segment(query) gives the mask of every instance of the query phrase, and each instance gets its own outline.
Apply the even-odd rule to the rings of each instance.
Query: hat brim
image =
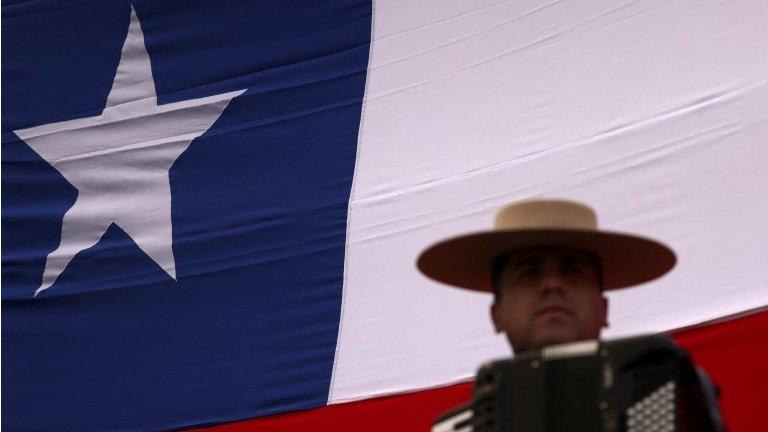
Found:
[[[676,265],[676,254],[667,246],[654,240],[624,233],[588,230],[570,230],[541,229],[537,230],[503,230],[480,232],[453,238],[436,243],[422,252],[417,261],[418,269],[427,276],[437,281],[465,289],[492,292],[492,264],[499,255],[511,251],[543,247],[566,247],[594,253],[600,260],[603,273],[603,290],[612,290],[629,287],[650,281],[664,275]]]

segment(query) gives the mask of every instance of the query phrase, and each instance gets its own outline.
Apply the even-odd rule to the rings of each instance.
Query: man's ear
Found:
[[[603,312],[603,317],[602,328],[606,328],[609,326],[608,319],[608,299],[604,294],[602,297],[603,309],[602,314]]]
[[[498,305],[495,301],[490,308],[491,317],[493,322],[496,333],[500,333],[503,329],[501,315],[498,309]]]

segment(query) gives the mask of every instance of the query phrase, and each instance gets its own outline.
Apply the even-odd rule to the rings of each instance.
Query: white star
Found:
[[[175,280],[176,274],[172,243],[171,194],[168,173],[173,163],[188,147],[192,140],[204,133],[218,118],[232,99],[246,91],[241,90],[213,96],[162,105],[158,105],[150,63],[138,17],[132,7],[130,24],[113,84],[101,115],[39,126],[16,131],[17,135],[64,176],[79,191],[75,203],[63,216],[60,246],[47,256],[43,278],[35,296],[52,285],[77,253],[96,244],[113,222],[121,227],[141,249]]]

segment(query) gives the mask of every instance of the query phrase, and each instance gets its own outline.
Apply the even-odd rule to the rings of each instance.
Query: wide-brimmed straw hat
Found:
[[[596,213],[589,207],[577,202],[562,200],[531,200],[509,204],[497,212],[493,230],[473,233],[441,241],[423,251],[417,261],[418,268],[427,276],[437,281],[458,287],[481,291],[492,291],[492,268],[494,260],[502,254],[513,251],[547,247],[563,247],[594,253],[601,262],[604,290],[612,290],[644,283],[662,276],[674,267],[676,260],[674,252],[667,246],[655,240],[625,233],[598,230]]]

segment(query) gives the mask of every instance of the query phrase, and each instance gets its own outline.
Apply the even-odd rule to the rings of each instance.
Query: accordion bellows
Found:
[[[712,432],[725,430],[718,410],[714,387],[704,373],[695,367],[686,353],[665,336],[656,335],[610,341],[585,341],[547,347],[539,351],[527,352],[510,359],[492,362],[482,366],[479,370],[471,404],[456,409],[443,415],[434,423],[433,432],[568,432],[595,432],[668,432],[685,431]]]

